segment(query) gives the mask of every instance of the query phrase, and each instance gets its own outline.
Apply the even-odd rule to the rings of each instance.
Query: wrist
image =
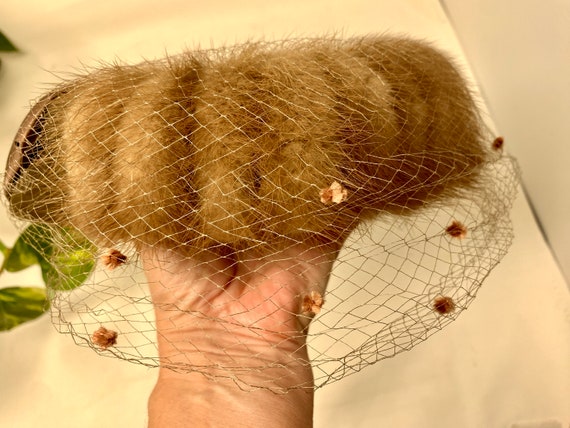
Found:
[[[210,378],[204,374],[195,372],[180,373],[167,369],[161,369],[158,381],[149,399],[149,428],[170,427],[188,427],[225,426],[240,427],[263,426],[295,428],[312,427],[313,397],[312,377],[307,379],[307,369],[310,377],[310,366],[302,371],[294,371],[284,368],[276,368],[273,372],[283,387],[287,384],[297,386],[301,383],[307,383],[307,387],[278,392],[264,388],[252,389],[244,389],[244,384],[229,378]],[[248,379],[247,383],[255,383],[254,379]],[[260,380],[266,381],[264,374]]]

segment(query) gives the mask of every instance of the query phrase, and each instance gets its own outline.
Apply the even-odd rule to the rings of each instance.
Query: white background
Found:
[[[498,128],[505,136],[524,171],[524,184],[536,213],[567,280],[570,278],[570,0],[524,0],[510,1],[476,0],[442,0],[478,80]]]
[[[544,427],[547,420],[570,424],[570,301],[568,290],[523,196],[518,197],[513,213],[516,240],[510,252],[489,277],[474,303],[455,323],[417,347],[316,392],[315,427],[474,427],[509,427],[525,422],[527,427]],[[51,73],[118,57],[130,61],[163,56],[166,50],[174,54],[184,47],[219,45],[253,37],[280,38],[292,35],[319,35],[341,30],[347,35],[391,31],[433,40],[441,47],[463,59],[461,48],[440,4],[434,0],[383,1],[297,0],[280,3],[264,1],[120,1],[98,0],[35,1],[3,0],[0,4],[0,27],[25,53],[3,55],[3,73],[0,79],[0,162],[4,163],[13,137],[30,104],[56,77]],[[88,349],[76,347],[70,337],[57,335],[46,317],[0,335],[0,427],[143,427],[146,420],[146,401],[157,371],[121,361],[99,357]],[[509,150],[520,156],[524,168],[533,168],[537,156],[524,147],[528,137],[534,124],[545,127],[558,110],[550,104],[553,114],[541,115],[546,106],[535,106],[535,114],[529,113],[510,127],[500,116],[499,129],[507,138]],[[520,83],[514,94],[527,90],[540,95],[542,86],[552,84],[545,76],[527,79],[525,67],[512,67],[509,73],[491,75],[498,89]],[[470,12],[492,2],[447,2],[458,28],[467,31]],[[550,142],[551,162],[541,173],[548,175],[567,172],[560,160],[568,151]],[[38,282],[37,272],[28,272],[24,276],[0,278],[0,286]],[[0,213],[0,234],[8,243],[16,237],[15,228]],[[501,97],[505,110],[522,110],[528,97]],[[520,37],[507,32],[500,52],[520,50]],[[470,53],[478,36],[486,33],[473,23],[471,38],[462,37]],[[500,19],[490,10],[481,9],[472,19]],[[484,83],[495,114],[499,110],[488,82]],[[498,49],[496,38],[482,40],[485,49]],[[525,10],[530,1],[506,2]],[[533,173],[524,171],[526,182],[533,181]],[[510,27],[523,27],[519,16]],[[537,46],[547,50],[552,47],[537,41]],[[505,15],[507,6],[496,6]],[[474,65],[476,72],[484,77],[481,69]],[[528,64],[537,61],[529,55]]]

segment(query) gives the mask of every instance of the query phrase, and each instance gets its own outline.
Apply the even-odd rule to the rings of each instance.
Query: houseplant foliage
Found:
[[[84,239],[77,239],[76,233],[69,231],[61,231],[67,240],[74,243],[64,252],[54,249],[52,237],[52,230],[42,225],[32,225],[27,227],[17,239],[14,245],[10,248],[0,241],[0,246],[3,256],[3,261],[0,270],[0,274],[19,272],[33,266],[39,266],[45,287],[35,286],[12,286],[0,289],[0,331],[9,330],[23,323],[37,318],[49,309],[49,290],[71,290],[81,285],[88,277],[94,266],[94,254],[88,241]]]

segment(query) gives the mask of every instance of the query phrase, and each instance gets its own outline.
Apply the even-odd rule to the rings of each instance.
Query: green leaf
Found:
[[[92,243],[77,231],[69,228],[59,228],[52,235],[52,240],[50,249],[46,248],[46,252],[50,255],[49,260],[46,258],[40,260],[40,265],[45,282],[48,287],[54,290],[71,290],[83,284],[95,267],[95,262],[96,250]]]
[[[0,289],[0,331],[4,331],[9,330],[23,323],[34,319],[40,316],[49,309],[49,303],[46,296],[46,290],[42,288],[32,287],[9,287]]]
[[[8,40],[6,36],[4,36],[0,31],[0,51],[17,51],[17,48]]]
[[[82,285],[89,276],[95,265],[94,254],[90,249],[81,247],[57,251],[52,260],[52,264],[46,269],[44,265],[43,270],[47,287],[56,290],[70,290]]]
[[[34,264],[38,263],[41,269],[43,279],[47,287],[56,290],[70,290],[82,285],[95,267],[96,248],[84,236],[74,229],[37,224],[27,227],[17,240],[4,265],[6,270],[12,272],[24,269]]]
[[[5,259],[8,255],[10,251],[10,250],[1,240],[0,243],[0,251],[3,255]]]
[[[27,268],[39,262],[37,251],[28,243],[31,237],[31,229],[34,226],[30,226],[18,237],[12,249],[7,252],[7,256],[3,266],[6,271],[11,272],[17,272]]]

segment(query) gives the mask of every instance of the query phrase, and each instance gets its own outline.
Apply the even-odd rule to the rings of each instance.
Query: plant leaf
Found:
[[[83,284],[95,267],[95,258],[96,250],[92,243],[77,231],[72,229],[62,228],[52,235],[53,239],[49,253],[51,257],[49,260],[40,260],[40,264],[45,282],[50,289],[57,290],[71,290]]]
[[[8,38],[1,32],[0,33],[0,51],[17,51],[16,47],[12,44]]]
[[[92,243],[76,230],[71,228],[64,228],[39,224],[32,224],[25,229],[16,242],[5,263],[5,270],[13,272],[24,269],[36,263],[40,266],[43,279],[47,287],[54,290],[71,290],[81,285],[88,277],[94,268],[96,250]]]
[[[29,244],[32,232],[31,229],[34,226],[30,226],[25,229],[23,233],[19,236],[11,250],[7,251],[7,256],[4,265],[4,269],[9,272],[17,272],[27,268],[39,262],[38,258],[37,251]]]
[[[46,296],[46,291],[44,288],[32,287],[9,287],[0,289],[0,331],[4,331],[9,330],[23,323],[34,319],[40,316],[49,309],[49,302]]]
[[[88,248],[78,247],[70,250],[58,251],[52,260],[52,264],[45,270],[45,275],[46,285],[50,288],[56,290],[71,290],[83,284],[90,274],[95,265],[93,254]]]
[[[1,240],[0,242],[0,253],[2,253],[5,258],[7,257],[10,251],[10,250]]]

